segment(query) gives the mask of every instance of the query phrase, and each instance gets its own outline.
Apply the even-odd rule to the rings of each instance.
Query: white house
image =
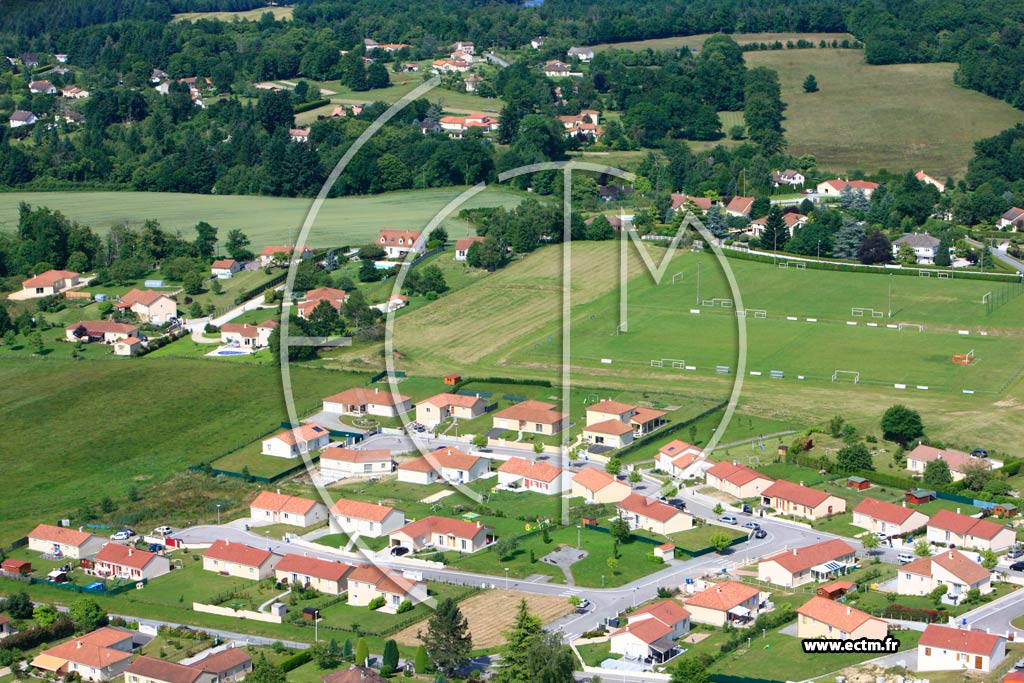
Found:
[[[571,47],[567,52],[568,59],[577,58],[582,62],[588,63],[594,58],[594,51],[592,48],[584,47]]]
[[[973,467],[995,469],[1001,466],[1001,462],[988,458],[975,458],[966,453],[953,449],[940,449],[920,444],[907,454],[907,471],[923,476],[928,463],[934,460],[940,459],[946,461],[952,478],[954,482],[962,480],[965,476],[967,470]]]
[[[676,641],[690,631],[690,612],[675,600],[667,599],[640,608],[631,612],[625,616],[625,625],[612,632],[609,639],[611,653],[622,655],[630,660],[662,662],[674,655],[678,648]]]
[[[221,326],[220,330],[222,343],[229,344],[244,348],[258,349],[268,347],[270,336],[274,329],[279,326],[278,321],[270,319],[256,325],[245,323],[227,323]]]
[[[855,564],[855,549],[841,539],[833,539],[812,545],[783,551],[762,560],[758,565],[758,580],[790,588],[814,581],[823,581],[844,573],[849,566]]]
[[[658,534],[666,535],[691,529],[694,525],[693,516],[672,506],[634,492],[618,503],[617,509],[620,517],[626,520],[632,529],[643,529]]]
[[[23,126],[32,125],[38,121],[38,119],[35,114],[29,111],[19,110],[15,110],[9,118],[9,124],[11,129]]]
[[[273,575],[274,568],[281,558],[268,550],[256,548],[237,542],[233,543],[228,540],[217,540],[205,552],[203,556],[203,569],[225,575],[254,580],[261,580]]]
[[[124,545],[117,543],[106,543],[93,558],[94,566],[93,571],[96,576],[131,581],[136,581],[153,579],[169,572],[170,568],[168,557],[155,553],[139,550],[130,545]]]
[[[28,547],[30,551],[55,556],[59,558],[82,559],[95,555],[107,541],[104,537],[86,532],[65,527],[59,527],[47,524],[40,524],[28,534]]]
[[[672,477],[681,480],[701,477],[711,466],[704,457],[701,449],[680,440],[673,440],[660,448],[656,457],[657,466],[659,470],[668,474]]]
[[[452,483],[465,484],[476,480],[488,472],[490,461],[486,458],[478,457],[450,447],[442,447],[424,456],[418,457],[403,463],[397,467],[397,478],[400,482],[426,485],[441,481]]]
[[[234,259],[228,258],[215,260],[211,265],[211,276],[223,279],[228,279],[241,270],[242,266],[239,262]]]
[[[413,551],[431,547],[441,551],[452,550],[471,553],[481,549],[488,544],[488,532],[493,530],[479,523],[437,516],[428,516],[388,533],[391,547],[406,547]]]
[[[854,508],[853,513],[852,525],[877,533],[883,533],[887,536],[893,536],[907,533],[925,526],[929,519],[927,515],[904,505],[898,505],[873,498],[865,498]]]
[[[564,489],[568,475],[566,471],[559,467],[550,463],[513,456],[503,463],[498,469],[498,482],[500,486],[516,491],[530,491],[548,495],[560,494]]]
[[[327,519],[328,511],[324,503],[311,499],[283,494],[279,492],[261,491],[250,505],[250,512],[251,524],[255,526],[262,526],[274,524],[285,524],[303,528],[308,527]]]
[[[925,629],[918,642],[917,651],[917,672],[938,671],[972,671],[988,673],[994,670],[1006,658],[1006,640],[1001,636],[980,631],[929,624]]]
[[[991,575],[989,571],[959,550],[949,549],[930,557],[922,557],[900,567],[897,576],[897,593],[904,595],[913,595],[922,596],[930,594],[937,587],[943,585],[947,587],[946,597],[957,601],[970,590],[976,588],[983,594],[991,593]]]
[[[388,506],[349,499],[339,498],[330,509],[332,525],[351,537],[356,534],[369,537],[378,537],[387,535],[405,525],[406,521],[404,513],[392,507]]]
[[[471,420],[484,414],[486,405],[483,399],[478,396],[448,393],[441,393],[418,402],[416,406],[416,421],[430,429],[450,417],[463,420]]]
[[[949,510],[940,510],[927,523],[927,540],[933,544],[954,546],[958,548],[975,549],[979,551],[990,550],[996,552],[1007,549],[1016,543],[1016,534],[1014,528],[1006,525],[957,513]]]
[[[385,251],[386,257],[390,259],[401,258],[410,252],[420,252],[423,248],[423,235],[420,231],[383,229],[378,232],[377,245]]]
[[[723,581],[709,585],[705,590],[697,592],[683,601],[690,612],[692,621],[695,623],[723,627],[726,623],[743,622],[756,618],[761,601],[759,588],[734,581]]]
[[[295,428],[282,431],[262,441],[262,454],[285,458],[297,458],[306,453],[311,453],[326,448],[329,443],[329,432],[326,428],[314,423],[308,423]]]
[[[393,469],[393,460],[390,450],[384,449],[369,449],[361,450],[340,446],[333,446],[324,449],[321,453],[319,464],[321,473],[325,478],[337,479],[355,476],[371,476],[391,473]]]
[[[467,261],[469,248],[475,243],[481,243],[486,239],[482,236],[475,236],[467,238],[456,240],[454,259],[458,261]]]
[[[349,389],[334,395],[324,398],[322,408],[324,412],[360,417],[368,415],[383,417],[396,417],[412,409],[412,397],[393,393],[388,390],[382,391],[378,388],[370,389],[356,387]]]
[[[914,233],[906,234],[895,240],[892,244],[893,258],[898,257],[900,249],[903,245],[909,245],[913,250],[918,264],[933,264],[935,259],[940,240],[926,233]]]
[[[772,176],[773,185],[777,187],[781,185],[801,185],[806,182],[806,178],[804,174],[796,170],[790,169],[786,169],[782,171],[773,171]]]
[[[353,571],[354,567],[346,563],[330,561],[317,558],[286,553],[276,565],[274,570],[276,579],[281,582],[287,583],[290,587],[303,587],[312,588],[322,593],[332,595],[340,595],[347,590],[346,576]]]

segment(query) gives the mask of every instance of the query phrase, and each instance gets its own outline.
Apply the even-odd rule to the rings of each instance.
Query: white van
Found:
[[[902,564],[906,564],[913,561],[915,559],[913,554],[905,552],[901,552],[897,556],[898,561]]]

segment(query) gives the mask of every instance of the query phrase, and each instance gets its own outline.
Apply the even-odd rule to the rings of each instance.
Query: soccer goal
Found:
[[[953,364],[964,365],[970,365],[974,360],[974,349],[965,354],[957,354],[953,355],[951,360]]]
[[[855,307],[851,309],[851,317],[860,317],[869,316],[873,318],[884,318],[884,313],[871,308],[859,308]]]
[[[989,291],[982,296],[981,302],[983,305],[990,304],[992,299],[992,291]]]
[[[673,275],[671,283],[676,285],[676,283],[684,280],[685,274],[684,272],[678,272]]]
[[[856,371],[835,370],[831,378],[832,382],[840,382],[853,380],[851,383],[858,384],[860,380],[860,372]]]
[[[806,264],[801,262],[791,262],[783,261],[778,263],[778,267],[782,269],[799,269],[806,270]]]
[[[898,324],[898,330],[902,331],[906,329],[914,329],[920,332],[924,332],[924,326],[925,325],[921,324],[902,322]]]
[[[704,242],[701,240],[697,240],[695,239],[691,246],[691,252],[698,252],[703,251],[704,247]]]
[[[702,300],[702,305],[706,307],[713,307],[720,306],[723,308],[732,308],[734,304],[733,299],[723,298],[714,298],[710,299],[706,299]]]
[[[932,275],[930,271],[920,270],[919,272],[918,270],[919,276],[920,277],[928,278]]]
[[[650,362],[651,367],[663,368],[663,361],[661,360],[656,360],[652,359]]]
[[[615,334],[618,335],[628,331],[628,325],[625,321],[616,326]]]
[[[954,279],[954,272],[937,272],[936,274],[937,278],[942,279]]]
[[[766,310],[760,309],[752,309],[753,317],[757,319],[766,319],[767,315]]]

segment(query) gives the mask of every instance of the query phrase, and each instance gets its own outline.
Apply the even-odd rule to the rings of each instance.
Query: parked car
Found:
[[[1015,559],[1024,555],[1024,548],[1018,547],[1012,547],[1007,553],[1006,557],[1009,559]]]
[[[763,529],[759,528],[754,532],[754,538],[758,539],[762,539],[767,537],[767,531]]]
[[[148,546],[148,551],[154,553],[158,552],[162,552],[165,548],[165,546],[157,543],[153,543]]]
[[[915,559],[913,554],[904,552],[898,554],[897,557],[898,561],[902,564],[906,564],[913,561]]]
[[[741,511],[744,513],[752,513],[752,510],[749,504],[744,503],[743,505],[742,503]]]
[[[884,542],[888,540],[888,535],[883,532],[876,532],[876,537],[877,535],[878,540]]]
[[[133,535],[126,530],[122,530],[115,533],[111,536],[111,540],[118,541],[126,541],[130,539]]]
[[[686,506],[685,502],[681,499],[677,498],[672,498],[667,501],[669,505],[679,510],[685,510]]]
[[[169,535],[173,533],[172,527],[166,525],[158,527],[154,530],[156,534],[160,535],[165,536]]]
[[[755,522],[748,522],[742,525],[742,527],[754,530],[760,529],[760,527],[759,523]]]
[[[1010,565],[1010,569],[1014,571],[1024,571],[1024,561],[1020,561],[1014,563]]]
[[[987,450],[982,448],[977,448],[972,450],[970,454],[972,457],[983,458],[987,458],[988,454]]]
[[[409,553],[409,548],[402,546],[397,546],[391,549],[391,555],[397,557],[405,555]]]
[[[732,515],[722,515],[718,517],[718,520],[724,523],[735,525],[737,525],[738,521],[736,517]]]

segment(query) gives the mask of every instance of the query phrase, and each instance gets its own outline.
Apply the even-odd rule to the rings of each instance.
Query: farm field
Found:
[[[156,486],[193,465],[248,443],[279,426],[287,416],[280,388],[280,373],[278,368],[200,360],[147,358],[121,363],[112,362],[47,360],[0,360],[0,404],[4,405],[4,423],[9,432],[5,447],[9,453],[34,454],[45,448],[47,466],[60,470],[60,477],[39,477],[40,462],[32,457],[7,458],[5,462],[5,479],[20,495],[0,501],[0,537],[9,542],[29,531],[36,523],[71,516],[83,505],[94,504],[106,496],[121,502],[132,487]],[[298,411],[310,411],[321,397],[366,381],[363,375],[294,367],[292,376]],[[180,514],[193,520],[200,510],[180,510]],[[251,419],[238,420],[242,405]]]
[[[820,168],[841,171],[860,169],[870,172],[883,168],[891,170],[924,170],[936,178],[962,177],[973,154],[973,141],[993,135],[1024,120],[1024,114],[1006,103],[954,85],[952,78],[956,64],[945,63],[868,66],[860,50],[809,49],[745,52],[747,67],[766,66],[779,72],[783,100],[786,105],[784,125],[789,146],[787,152],[794,155],[814,154]],[[821,91],[811,94],[804,93],[801,86],[808,73],[814,73]]]
[[[707,39],[714,35],[709,33],[686,36],[676,36],[643,40],[611,43],[604,43],[591,46],[596,51],[611,49],[621,49],[639,51],[650,49],[655,51],[686,47],[695,48],[699,50]],[[764,33],[745,33],[731,34],[731,38],[741,45],[752,43],[766,43],[796,41],[801,39],[810,41],[817,45],[821,39],[830,43],[834,40],[855,40],[853,35],[846,33],[801,33],[779,32],[766,32]]]
[[[173,21],[196,21],[202,19],[229,21],[257,21],[267,12],[271,12],[276,20],[290,20],[293,13],[294,7],[288,6],[268,6],[251,10],[239,11],[192,12],[175,14]]]
[[[203,220],[217,227],[221,243],[225,240],[228,231],[235,228],[243,230],[252,242],[251,248],[258,252],[262,246],[292,244],[301,227],[313,199],[247,196],[199,195],[171,193],[120,192],[0,192],[0,232],[16,231],[19,202],[26,202],[34,206],[47,206],[105,235],[111,226],[127,223],[138,226],[148,219],[155,219],[166,229],[193,236],[196,223]],[[372,240],[380,228],[422,229],[430,219],[466,188],[451,188],[405,191],[378,195],[341,197],[326,200],[310,233],[309,243],[315,247],[323,245],[360,245]],[[499,206],[512,207],[519,203],[522,195],[495,186],[482,192],[466,202],[465,207]],[[452,239],[473,234],[469,224],[452,216],[443,223]]]

